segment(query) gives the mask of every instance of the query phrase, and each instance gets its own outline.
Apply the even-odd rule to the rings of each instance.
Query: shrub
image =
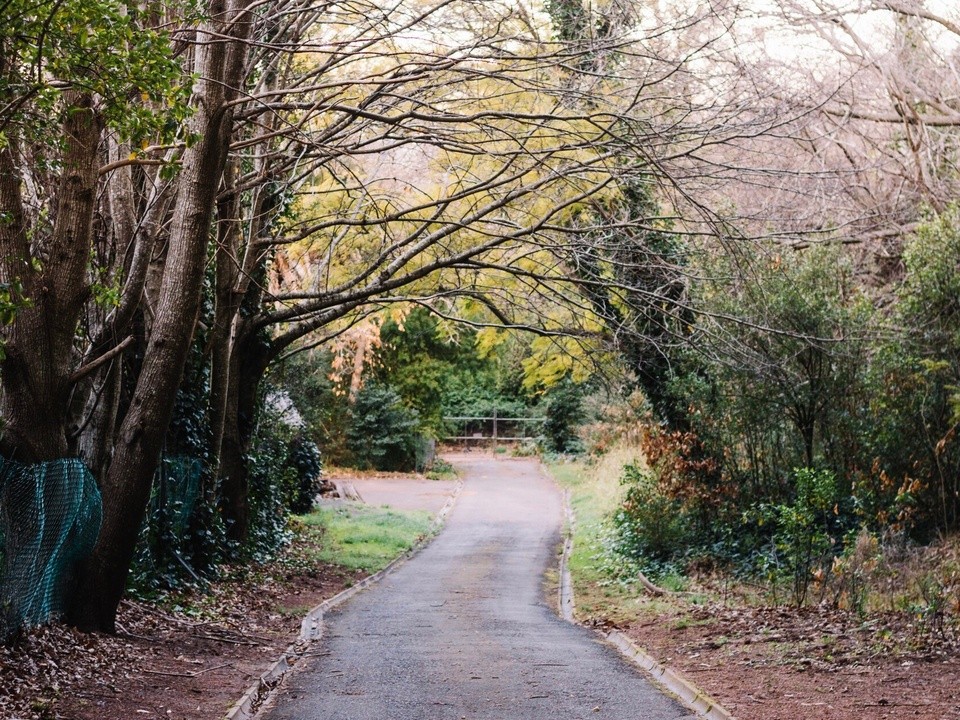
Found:
[[[832,574],[836,580],[834,592],[834,605],[852,610],[862,616],[866,613],[871,580],[872,576],[879,564],[881,555],[878,538],[864,527],[848,535],[843,554],[834,560]]]
[[[652,472],[635,464],[629,464],[624,467],[621,482],[628,487],[623,502],[614,515],[615,537],[613,551],[643,566],[671,561],[683,556],[691,537],[689,520],[680,501],[671,498],[662,493]]]
[[[198,458],[186,455],[164,455],[155,474],[151,494],[128,579],[129,589],[141,596],[148,596],[158,591],[201,586],[216,574],[218,565],[224,558],[225,530],[222,518],[217,510],[210,468]]]
[[[349,412],[349,425],[347,431],[347,446],[356,467],[395,471],[415,470],[422,440],[419,430],[419,417],[416,411],[405,406],[397,392],[388,386],[373,383],[365,386],[360,390]]]
[[[778,527],[773,539],[782,572],[792,580],[794,602],[799,607],[805,602],[811,582],[817,580],[822,583],[832,569],[834,556],[840,549],[839,505],[840,499],[836,478],[832,472],[807,468],[794,469],[796,496],[793,502],[776,505],[770,509]]]
[[[320,450],[316,444],[304,435],[300,434],[291,441],[288,451],[288,462],[296,470],[297,479],[289,505],[290,510],[297,514],[306,514],[312,509],[315,498],[320,491],[322,463]]]
[[[290,447],[296,430],[285,422],[280,412],[268,406],[263,409],[257,426],[248,460],[250,469],[249,490],[250,531],[246,550],[253,559],[261,560],[268,558],[281,546],[289,540],[288,520],[291,500],[295,495],[298,483],[298,471],[290,461]]]
[[[547,391],[544,433],[550,450],[561,453],[581,452],[582,444],[577,433],[578,426],[584,417],[582,398],[582,388],[566,377]]]

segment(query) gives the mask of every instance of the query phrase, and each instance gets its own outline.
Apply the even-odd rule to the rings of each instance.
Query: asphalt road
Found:
[[[672,720],[691,717],[690,712],[651,686],[639,672],[591,632],[558,619],[544,594],[544,572],[555,559],[562,514],[560,495],[532,460],[499,460],[481,455],[461,455],[454,460],[466,484],[443,532],[426,549],[375,586],[363,592],[326,617],[324,637],[305,666],[294,672],[263,717],[273,720]]]

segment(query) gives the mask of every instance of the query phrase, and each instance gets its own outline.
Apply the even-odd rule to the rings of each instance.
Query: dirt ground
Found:
[[[960,667],[960,645],[955,631],[948,628],[930,629],[906,612],[871,616],[865,621],[851,613],[822,608],[798,610],[779,608],[729,608],[714,606],[667,612],[656,616],[647,615],[622,629],[659,661],[678,670],[722,704],[739,720],[876,720],[897,719],[940,720],[960,717],[960,688],[956,682]]]
[[[352,484],[363,501],[367,504],[375,507],[386,505],[399,510],[426,510],[433,514],[439,512],[454,491],[457,482],[453,480],[433,480],[420,476],[412,476],[396,473],[368,473],[361,475],[343,475],[338,479]]]
[[[282,560],[262,567],[229,569],[232,576],[200,596],[184,597],[182,607],[168,599],[165,610],[152,603],[124,601],[118,613],[117,636],[85,635],[59,624],[32,629],[10,646],[0,646],[0,720],[132,720],[158,718],[169,720],[218,720],[298,636],[301,619],[314,606],[360,580],[366,574],[332,566]],[[367,503],[438,512],[452,491],[456,483],[398,476],[350,478]]]
[[[308,572],[277,573],[257,578],[256,586],[238,582],[220,584],[202,603],[216,619],[205,620],[174,609],[164,611],[148,603],[124,602],[118,615],[118,635],[84,635],[58,624],[27,632],[16,644],[0,649],[0,717],[45,720],[52,717],[73,720],[124,720],[158,718],[181,720],[220,717],[296,637],[303,613],[362,577],[334,567],[317,567]]]

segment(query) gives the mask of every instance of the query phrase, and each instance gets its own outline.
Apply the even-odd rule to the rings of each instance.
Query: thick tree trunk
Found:
[[[242,79],[246,36],[250,25],[244,18],[247,0],[227,0],[211,3],[208,16],[214,19],[198,32],[197,66],[200,79],[195,86],[194,105],[198,108],[189,129],[200,139],[184,152],[157,309],[141,371],[129,408],[120,426],[112,460],[101,484],[104,500],[103,526],[94,552],[83,568],[69,619],[82,629],[114,632],[116,610],[119,605],[157,464],[197,319],[213,212],[232,132],[232,117],[228,103]]]
[[[24,218],[16,146],[12,141],[0,151],[0,212],[10,219],[0,224],[0,280],[13,286],[22,285],[21,307],[14,323],[3,329],[5,357],[0,365],[0,382],[3,388],[0,410],[4,419],[3,453],[28,463],[63,458],[68,452],[67,429],[74,339],[83,303],[89,291],[86,275],[90,254],[98,161],[98,146],[103,126],[94,110],[91,95],[71,91],[64,96],[67,104],[63,126],[64,145],[62,174],[56,197],[55,223],[50,237],[36,242],[43,264],[34,263]]]

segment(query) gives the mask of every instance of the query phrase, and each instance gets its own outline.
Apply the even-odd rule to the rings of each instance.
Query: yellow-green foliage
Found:
[[[531,343],[529,356],[523,361],[524,371],[524,387],[529,390],[545,387],[550,387],[569,375],[575,383],[585,382],[591,375],[590,360],[603,352],[598,343],[588,343],[578,338],[568,337],[538,337]],[[600,323],[591,323],[591,329],[597,329]]]

